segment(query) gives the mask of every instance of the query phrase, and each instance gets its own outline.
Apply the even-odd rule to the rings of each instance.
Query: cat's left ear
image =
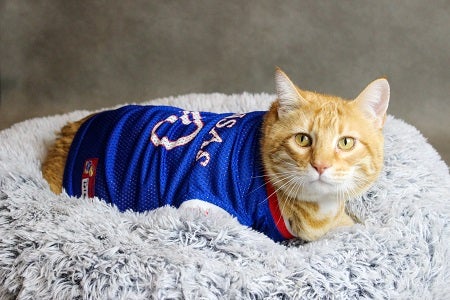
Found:
[[[361,110],[367,114],[369,118],[373,118],[378,129],[383,127],[390,96],[390,87],[388,82],[385,78],[381,78],[374,81],[367,86],[359,95],[354,101],[358,105]]]

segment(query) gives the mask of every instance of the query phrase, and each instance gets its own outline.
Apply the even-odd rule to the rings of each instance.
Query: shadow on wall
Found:
[[[22,2],[6,0],[0,4],[1,55],[1,83],[0,128],[5,128],[18,121],[32,117],[66,112],[77,109],[93,109],[123,103],[194,92],[274,92],[273,73],[275,66],[280,66],[303,88],[353,98],[369,82],[380,76],[388,76],[392,89],[390,113],[418,127],[449,163],[450,159],[450,108],[448,96],[450,92],[450,40],[445,38],[450,35],[450,1],[434,1],[432,5],[420,0],[361,2],[356,1],[334,2],[290,1],[280,3],[269,1],[161,1],[106,2],[96,1],[58,1]]]

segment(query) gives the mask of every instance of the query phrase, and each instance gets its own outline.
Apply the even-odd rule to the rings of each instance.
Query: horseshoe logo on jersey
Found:
[[[154,127],[151,134],[151,139],[152,143],[156,146],[162,146],[169,150],[181,146],[185,145],[193,140],[203,127],[204,125],[201,119],[200,113],[198,112],[183,111],[182,116],[171,115],[164,120],[157,123]],[[192,133],[188,135],[182,136],[175,140],[170,140],[167,136],[159,137],[156,132],[161,125],[166,122],[172,124],[176,122],[177,120],[181,120],[183,125],[188,125],[192,124],[196,125],[196,129]],[[192,120],[188,117],[191,116]]]

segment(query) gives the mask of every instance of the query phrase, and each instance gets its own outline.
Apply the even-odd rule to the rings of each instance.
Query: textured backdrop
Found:
[[[446,160],[450,163],[450,1],[442,0],[429,2],[421,0],[337,1],[176,1],[64,1],[49,0],[39,2],[4,0],[0,2],[0,35],[1,81],[0,129],[27,118],[65,112],[81,108],[92,109],[121,103],[192,92],[272,92],[274,88],[272,77],[275,65],[281,66],[302,88],[337,94],[350,98],[356,96],[367,83],[379,76],[387,76],[392,86],[390,112],[419,128]]]

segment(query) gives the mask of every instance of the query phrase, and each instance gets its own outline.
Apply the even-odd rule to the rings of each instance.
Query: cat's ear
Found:
[[[303,104],[307,101],[301,96],[296,87],[285,73],[278,67],[275,72],[275,76],[276,90],[278,101],[279,106],[278,107],[278,115],[281,116],[295,109],[298,109]]]
[[[390,87],[388,82],[385,78],[381,78],[374,81],[367,86],[359,95],[355,100],[355,102],[359,107],[369,118],[373,118],[375,122],[375,127],[376,125],[378,129],[383,127],[390,96]]]

